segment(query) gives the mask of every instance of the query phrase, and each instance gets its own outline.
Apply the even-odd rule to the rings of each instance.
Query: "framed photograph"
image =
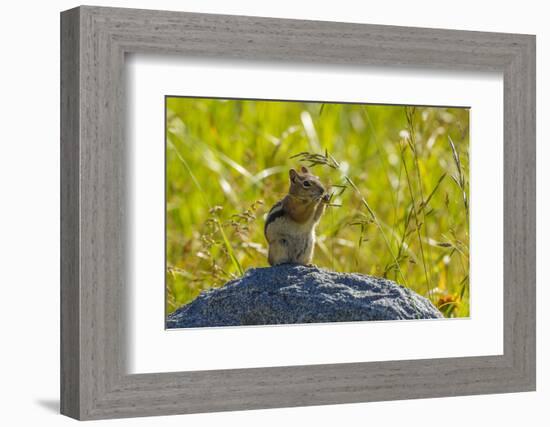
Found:
[[[61,13],[61,413],[79,419],[98,419],[524,391],[535,390],[535,36],[81,6]]]

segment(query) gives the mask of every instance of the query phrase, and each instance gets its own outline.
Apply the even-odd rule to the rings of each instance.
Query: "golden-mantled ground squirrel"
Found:
[[[268,260],[270,266],[287,263],[293,263],[307,265],[311,264],[315,242],[315,229],[325,209],[325,205],[330,198],[318,177],[310,173],[306,167],[302,167],[300,173],[293,169],[289,170],[290,186],[288,194],[274,205],[269,212],[265,222],[264,233],[269,245]]]

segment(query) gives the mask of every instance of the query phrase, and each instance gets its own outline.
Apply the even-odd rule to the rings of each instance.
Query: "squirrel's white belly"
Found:
[[[313,221],[308,221],[304,223],[298,223],[293,221],[289,221],[287,225],[287,226],[289,233],[294,234],[301,234],[306,236],[309,235],[314,235],[315,231],[314,227],[312,225]]]
[[[301,224],[281,218],[274,221],[268,232],[269,248],[269,254],[268,258],[271,265],[289,262],[292,263],[307,264],[311,263],[315,242],[315,228],[308,222]],[[273,229],[277,229],[277,233],[270,233]]]

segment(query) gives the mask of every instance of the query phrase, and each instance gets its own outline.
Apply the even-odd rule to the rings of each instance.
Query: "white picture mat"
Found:
[[[379,67],[357,67],[353,68],[252,62],[193,60],[147,55],[134,55],[126,57],[128,132],[130,179],[129,224],[130,240],[130,277],[128,301],[128,357],[130,373],[144,373],[396,360],[503,354],[502,294],[503,272],[503,86],[502,75],[495,73],[444,72],[402,68],[398,70]],[[471,309],[469,319],[370,322],[165,330],[164,325],[164,209],[164,119],[165,95],[357,102],[395,104],[470,106],[470,200]]]

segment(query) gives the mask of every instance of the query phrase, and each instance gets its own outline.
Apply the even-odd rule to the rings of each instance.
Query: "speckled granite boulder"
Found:
[[[176,328],[282,324],[379,320],[425,319],[443,318],[441,313],[425,298],[406,288],[386,279],[359,274],[339,273],[323,269],[298,265],[282,265],[274,267],[250,269],[240,278],[229,282],[223,287],[203,292],[197,299],[173,312],[167,319],[167,328]]]

